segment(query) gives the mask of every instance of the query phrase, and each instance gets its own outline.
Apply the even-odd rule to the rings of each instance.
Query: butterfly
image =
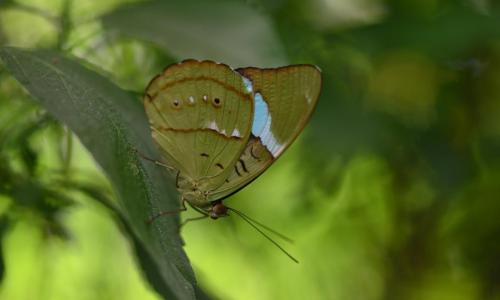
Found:
[[[165,161],[157,163],[175,172],[176,186],[181,196],[182,211],[186,209],[185,203],[205,216],[215,219],[228,215],[228,208],[222,200],[234,194],[252,182],[280,157],[302,130],[310,118],[317,102],[321,87],[321,71],[313,65],[292,65],[283,67],[264,69],[251,67],[234,70],[225,64],[208,61],[187,60],[169,66],[152,80],[146,89],[143,101],[153,137]]]

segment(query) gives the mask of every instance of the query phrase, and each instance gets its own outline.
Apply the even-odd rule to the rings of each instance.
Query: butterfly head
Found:
[[[227,211],[228,213],[228,208],[219,200],[220,201],[216,201],[212,202],[211,210],[209,212],[210,217],[215,220],[216,219],[220,218],[218,217],[223,217],[228,216]]]

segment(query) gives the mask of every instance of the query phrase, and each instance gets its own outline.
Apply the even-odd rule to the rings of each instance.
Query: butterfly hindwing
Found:
[[[160,148],[164,157],[169,165],[178,171],[182,176],[197,181],[204,181],[206,189],[210,190],[220,186],[233,170],[233,166],[245,148],[250,135],[253,116],[253,104],[251,92],[243,80],[242,76],[227,66],[209,61],[200,61],[190,60],[169,66],[162,74],[153,79],[147,89],[144,104],[151,125],[153,138]]]
[[[221,199],[241,189],[261,174],[275,161],[300,133],[309,119],[316,105],[321,86],[321,73],[316,67],[309,65],[295,65],[273,69],[245,68],[236,70],[250,81],[254,94],[254,102],[255,110],[252,125],[252,132],[243,152],[236,162],[231,173],[223,185],[211,193],[211,200]]]

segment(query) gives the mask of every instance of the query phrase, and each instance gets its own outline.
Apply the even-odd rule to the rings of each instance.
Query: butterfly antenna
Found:
[[[250,221],[273,234],[287,242],[291,244],[295,243],[294,242],[292,239],[261,223],[252,218],[240,211],[232,208],[227,208],[231,210]]]
[[[249,218],[244,214],[237,210],[228,207],[228,209],[232,211],[238,215],[246,222],[265,237],[267,239],[277,247],[292,260],[296,263],[300,262],[295,258],[280,245],[270,237],[257,226],[252,222],[256,222],[255,221]],[[263,226],[263,228],[270,230],[267,226]],[[263,225],[257,222],[255,223],[261,226]],[[276,233],[273,229],[271,232]],[[280,234],[278,234],[278,236],[283,236]],[[289,239],[287,238],[285,237],[285,239]]]

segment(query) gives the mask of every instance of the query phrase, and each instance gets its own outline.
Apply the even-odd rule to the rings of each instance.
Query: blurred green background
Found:
[[[56,49],[73,56],[127,90],[140,94],[151,78],[169,64],[187,58],[210,58],[236,66],[269,67],[297,63],[313,63],[322,69],[324,82],[317,110],[303,134],[276,164],[242,192],[227,200],[230,205],[294,238],[296,244],[285,247],[301,261],[297,266],[239,218],[231,217],[215,221],[199,221],[184,228],[182,235],[200,287],[215,298],[226,299],[500,299],[500,5],[492,0],[310,0],[165,1],[161,4],[141,1],[0,0],[0,45]],[[0,299],[160,299],[141,272],[127,239],[100,198],[114,198],[112,185],[74,135],[39,107],[4,68],[0,67],[0,273],[2,277]]]

